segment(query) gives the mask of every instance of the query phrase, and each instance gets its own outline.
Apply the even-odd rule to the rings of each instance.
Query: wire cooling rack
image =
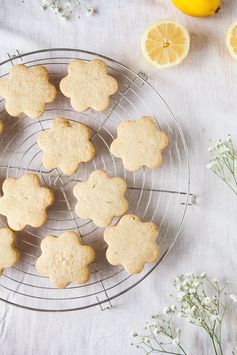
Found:
[[[4,123],[5,128],[0,140],[0,175],[1,183],[8,177],[19,177],[28,172],[35,172],[40,178],[42,183],[54,190],[56,201],[55,206],[49,210],[47,223],[43,227],[35,229],[28,226],[18,234],[18,247],[21,252],[21,259],[15,267],[5,270],[0,278],[0,299],[8,303],[31,310],[48,311],[62,311],[77,310],[99,305],[103,310],[112,306],[111,301],[132,288],[145,278],[159,263],[171,248],[177,237],[185,215],[187,205],[193,203],[194,196],[189,194],[189,168],[186,144],[181,130],[171,111],[160,95],[148,84],[146,75],[142,73],[137,74],[122,64],[101,55],[87,51],[72,49],[51,49],[22,54],[16,54],[0,64],[0,77],[7,77],[12,64],[23,63],[28,66],[43,65],[48,68],[52,83],[58,87],[59,82],[67,73],[68,62],[76,58],[87,61],[96,58],[101,58],[106,61],[110,72],[118,81],[120,90],[112,97],[109,109],[102,113],[91,111],[80,113],[73,111],[68,100],[59,93],[56,101],[47,106],[47,110],[41,118],[34,120],[24,116],[17,118],[10,117],[5,111],[4,100],[0,100],[0,118]],[[121,266],[117,267],[109,265],[105,258],[106,244],[103,239],[103,229],[96,227],[92,221],[79,219],[74,210],[76,201],[72,193],[73,186],[77,181],[86,180],[94,169],[103,169],[113,176],[122,176],[128,184],[127,198],[129,202],[129,213],[137,214],[143,221],[153,221],[159,226],[160,232],[158,241],[161,251],[161,259],[155,264],[146,265],[143,272],[138,275],[129,275]],[[96,251],[96,259],[91,269],[91,280],[86,284],[78,286],[74,285],[62,290],[51,287],[47,278],[40,276],[35,269],[35,262],[40,253],[40,243],[46,235],[59,235],[66,230],[73,230],[79,232],[85,244],[90,244]],[[42,153],[37,144],[37,138],[40,132],[50,127],[53,119],[58,116],[64,116],[72,121],[84,123],[92,128],[92,141],[96,148],[96,155],[94,160],[81,166],[80,170],[71,177],[64,176],[58,169],[47,171],[42,165]],[[162,168],[152,170],[144,169],[132,174],[125,170],[120,160],[115,158],[110,154],[109,147],[116,134],[116,128],[123,119],[136,120],[143,115],[152,115],[156,119],[158,126],[168,134],[170,143],[167,151],[164,155],[164,162]],[[5,217],[1,217],[1,226],[7,226]]]

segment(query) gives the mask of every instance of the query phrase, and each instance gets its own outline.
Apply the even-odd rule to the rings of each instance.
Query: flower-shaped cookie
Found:
[[[137,121],[129,121],[131,120],[123,121],[117,128],[117,133],[118,137],[112,142],[110,149],[111,152],[115,157],[122,158],[123,163],[125,168],[130,171],[136,171],[145,166],[149,168],[155,168],[160,166],[162,162],[162,151],[168,146],[168,137],[164,132],[159,130],[153,118],[148,116],[144,116]]]
[[[59,288],[64,288],[71,283],[80,284],[87,282],[90,275],[89,264],[93,262],[95,258],[95,253],[92,247],[82,244],[79,235],[71,231],[67,231],[58,237],[48,236],[41,243],[42,254],[38,259],[36,263],[36,270],[42,275],[47,276],[54,287]]]
[[[31,173],[27,173],[20,178],[7,178],[2,185],[3,195],[0,199],[0,214],[1,214],[7,217],[8,224],[13,230],[18,231],[23,229],[27,225],[34,227],[39,227],[43,225],[47,219],[46,208],[53,204],[54,200],[53,192],[49,189],[40,185],[40,181],[37,175]]]
[[[90,135],[90,129],[85,125],[78,123],[71,123],[66,118],[59,117],[54,120],[52,126],[49,130],[42,132],[39,136],[38,143],[44,152],[43,157],[43,164],[47,169],[60,168],[65,175],[73,175],[77,170],[81,162],[87,162],[93,158],[95,153],[94,145],[89,141]]]
[[[94,170],[91,174],[87,182],[78,182],[75,186],[73,192],[78,201],[75,208],[77,215],[82,218],[91,218],[95,224],[100,227],[104,227],[108,225],[112,222],[113,217],[122,215],[128,210],[128,202],[124,196],[127,187],[125,181],[119,177],[110,177],[106,172],[99,170]]]
[[[9,78],[4,78],[0,80],[0,96],[5,98],[6,111],[11,115],[16,117],[23,113],[32,118],[36,118],[42,115],[45,110],[45,104],[53,101],[56,96],[56,90],[54,86],[48,82],[48,72],[45,67],[41,66],[28,67],[22,64],[18,64],[11,68]]]
[[[116,92],[118,88],[117,81],[107,73],[107,65],[102,60],[96,59],[87,63],[81,60],[73,60],[68,67],[68,75],[60,81],[60,89],[65,96],[71,99],[71,105],[76,111],[83,112],[90,108],[91,108],[97,111],[102,111],[109,107],[109,97]]]
[[[8,228],[2,228],[4,229],[0,229],[0,274],[2,273],[4,268],[13,266],[14,265],[19,261],[20,255],[19,251],[15,247],[16,237],[15,233]]]
[[[158,227],[153,223],[149,222],[143,223],[137,216],[128,214],[122,217],[118,224],[114,226],[110,226],[105,229],[104,238],[108,246],[106,253],[106,257],[110,264],[117,265],[121,264],[130,274],[136,274],[142,271],[145,263],[155,262],[159,256],[159,248],[156,243],[156,240],[158,236]]]

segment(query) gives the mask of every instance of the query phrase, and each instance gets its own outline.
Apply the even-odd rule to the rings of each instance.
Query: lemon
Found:
[[[227,32],[226,39],[226,44],[229,51],[232,57],[237,60],[237,21],[230,26]]]
[[[219,0],[171,0],[174,5],[180,10],[186,14],[191,16],[198,17],[204,17],[211,16],[217,13],[221,6],[221,1]]]
[[[161,20],[150,26],[144,33],[142,37],[141,44],[142,51],[145,58],[148,62],[158,68],[165,68],[174,66],[182,62],[188,54],[190,45],[190,37],[188,31],[180,24],[171,20]]]

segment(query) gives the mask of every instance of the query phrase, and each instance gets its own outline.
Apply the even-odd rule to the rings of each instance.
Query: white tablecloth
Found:
[[[143,282],[135,288],[115,301],[113,309],[103,312],[98,308],[72,313],[56,314],[37,313],[16,308],[0,303],[0,355],[43,355],[102,354],[106,355],[137,354],[137,350],[130,346],[130,332],[135,329],[141,329],[150,314],[160,312],[164,306],[170,303],[169,295],[172,289],[172,281],[178,273],[207,271],[212,277],[227,278],[233,283],[233,289],[237,292],[236,259],[237,242],[236,223],[236,198],[205,166],[208,160],[207,150],[210,138],[214,141],[231,133],[237,145],[237,65],[228,54],[224,44],[225,32],[230,23],[237,18],[237,0],[223,0],[223,8],[215,18],[197,19],[186,16],[177,11],[168,0],[88,0],[88,5],[97,9],[97,13],[91,17],[84,16],[80,21],[76,20],[63,22],[52,13],[42,11],[38,0],[30,1],[2,0],[0,10],[1,25],[0,30],[1,49],[0,60],[6,59],[7,53],[13,54],[16,48],[22,52],[43,48],[62,47],[74,47],[94,51],[116,59],[122,62],[137,72],[141,70],[148,74],[150,82],[154,85],[169,104],[183,128],[187,141],[190,154],[192,190],[198,197],[197,206],[189,208],[184,226],[177,242],[170,253],[157,269]],[[144,28],[158,18],[173,18],[183,23],[191,34],[192,43],[190,53],[186,61],[176,68],[163,71],[158,71],[147,65],[142,56],[139,43]],[[195,355],[210,354],[209,343],[202,338],[201,333],[194,333],[192,337],[187,336],[185,341]],[[237,332],[234,311],[227,328],[229,335]],[[230,354],[230,343],[233,338],[227,337],[227,354]]]

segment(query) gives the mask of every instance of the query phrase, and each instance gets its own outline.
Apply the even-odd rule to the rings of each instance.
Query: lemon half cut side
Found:
[[[149,27],[143,34],[141,42],[141,46],[142,52],[147,62],[154,66],[158,68],[166,68],[175,66],[181,63],[185,59],[188,54],[190,46],[190,37],[188,32],[185,27],[178,23],[174,21],[170,20],[160,20]]]
[[[237,21],[233,23],[229,28],[226,35],[226,45],[228,49],[230,54],[233,58],[237,60]]]

